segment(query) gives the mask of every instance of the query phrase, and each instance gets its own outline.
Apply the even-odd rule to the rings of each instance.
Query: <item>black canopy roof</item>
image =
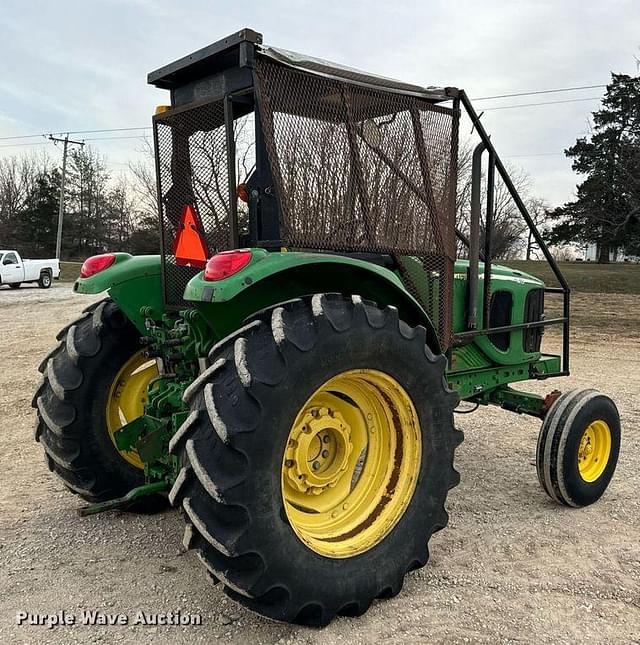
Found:
[[[257,55],[267,57],[281,64],[310,73],[359,85],[397,93],[421,97],[433,102],[445,101],[451,98],[445,88],[428,86],[424,87],[373,74],[339,64],[287,50],[264,45],[262,35],[254,30],[246,28],[156,70],[148,74],[148,82],[157,87],[171,90],[198,79],[226,69],[240,66],[247,55],[246,48],[248,44]]]

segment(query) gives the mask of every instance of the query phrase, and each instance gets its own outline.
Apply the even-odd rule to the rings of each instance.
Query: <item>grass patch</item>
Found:
[[[63,282],[74,282],[79,276],[80,269],[82,265],[82,262],[74,262],[60,261],[60,269],[61,271],[59,280]]]
[[[560,262],[559,267],[569,284],[572,291],[582,293],[595,293],[640,294],[640,264],[624,263],[600,264],[589,262]],[[511,260],[498,263],[533,275],[540,278],[549,286],[557,286],[555,278],[548,264],[544,261]]]
[[[561,262],[559,265],[572,290],[579,293],[611,293],[640,295],[640,264],[623,263],[601,264],[589,262]],[[544,261],[509,260],[496,262],[541,278],[549,286],[556,286],[556,281],[548,264]],[[82,262],[60,262],[61,270],[60,280],[64,282],[73,282],[78,278]]]

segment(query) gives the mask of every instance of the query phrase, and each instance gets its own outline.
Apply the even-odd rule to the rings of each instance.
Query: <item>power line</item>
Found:
[[[586,97],[588,98],[570,99],[524,104],[519,104],[491,107],[484,108],[484,111],[509,109],[513,109],[523,107],[534,107],[555,104],[559,104],[595,100],[601,100],[602,97]],[[129,127],[106,129],[68,131],[68,134],[80,134],[101,133],[150,130],[153,128],[149,127]],[[42,137],[46,137],[51,135],[44,133],[39,134],[20,135],[0,137],[0,141]],[[144,138],[145,134],[136,136],[88,138],[84,141],[94,141],[114,139],[123,139]],[[0,144],[0,148],[7,147],[12,147],[24,145],[45,145],[38,142],[32,143]],[[530,94],[539,94],[564,90],[549,90],[545,91],[508,95],[503,96],[522,96]],[[485,99],[503,97],[485,97]],[[591,86],[594,87],[606,87],[604,86]],[[484,99],[473,99],[476,101]]]
[[[545,153],[515,154],[502,155],[502,158],[518,158],[531,157],[554,156],[563,156],[565,152],[547,152]],[[6,145],[0,145],[0,148],[9,147],[14,147],[39,145],[49,145],[48,140],[43,142],[10,144]],[[145,138],[142,136],[138,137],[134,136],[132,137],[116,137],[96,138],[86,139],[83,141],[94,141],[114,139],[134,139]],[[129,162],[120,162],[109,160],[106,162],[109,164],[124,166],[128,166]]]
[[[141,127],[124,127],[108,129],[87,130],[71,131],[68,133],[73,134],[88,134],[110,132],[128,131],[141,130],[150,130],[153,128],[150,126],[145,126]]]
[[[45,133],[39,133],[41,134],[23,135],[10,136],[0,137],[0,140],[27,139],[25,138],[39,138],[47,135],[43,134]]]
[[[91,141],[121,140],[124,139],[146,139],[146,135],[142,134],[141,135],[131,136],[102,137],[82,139],[86,142]],[[0,148],[16,147],[27,146],[40,146],[49,145],[49,141],[41,141],[37,142],[18,143],[8,144],[0,144]]]
[[[563,156],[566,154],[563,152],[549,152],[545,153],[541,153],[521,154],[506,155],[502,155],[503,158],[526,158],[533,157],[556,156]]]
[[[568,99],[522,104],[505,105],[485,108],[484,111],[490,111],[534,107],[597,100],[601,100],[602,97],[584,97],[586,98]],[[525,92],[476,98],[475,101],[512,97],[545,94],[606,87],[606,85],[592,85],[566,88]],[[85,134],[152,130],[150,126],[144,127],[126,127],[103,129],[68,131],[68,134]],[[137,139],[146,139],[146,134],[129,136],[101,137],[86,138],[82,141],[99,141]],[[564,153],[555,152],[551,153],[541,153],[510,155],[504,155],[505,158],[549,156],[563,155]],[[49,145],[48,141],[42,142],[32,142],[8,144],[0,144],[0,148],[12,147]],[[44,134],[20,135],[4,137],[0,137],[0,141],[40,137],[46,137],[45,133]]]
[[[151,126],[145,126],[143,127],[125,127],[104,129],[68,131],[67,134],[89,134],[100,133],[117,132],[143,130],[152,130]],[[51,134],[66,134],[63,132],[52,132],[50,133],[46,133],[23,135],[8,136],[0,137],[0,141],[5,140],[9,140],[33,138],[45,137]]]
[[[597,85],[577,86],[562,88],[521,92],[474,98],[473,101],[478,101],[525,96],[575,91],[588,89],[605,88],[607,84],[601,84]],[[68,131],[68,134],[89,134],[145,130],[151,130],[152,126],[143,126],[141,127],[124,127],[100,129]],[[22,135],[6,136],[0,137],[0,141],[43,137],[52,134],[65,134],[65,132],[56,132]],[[530,104],[533,105],[545,105],[548,103]],[[488,109],[500,109],[498,108],[485,108]],[[512,106],[504,106],[505,108]]]
[[[516,154],[510,155],[500,155],[504,158],[525,158],[532,157],[555,156],[563,156],[565,152],[549,152],[545,153]],[[11,147],[32,146],[36,145],[38,146],[49,145],[49,142],[36,142],[34,143],[20,143],[16,144],[0,145],[0,148]],[[108,138],[98,138],[86,139],[83,141],[93,141],[109,139],[131,139],[144,138],[142,137],[110,137]],[[123,166],[128,166],[129,163],[108,160],[107,164]]]
[[[597,100],[599,101],[603,97],[587,97],[585,98],[569,99],[554,101],[550,101],[534,103],[509,105],[484,108],[484,111],[490,111],[510,109],[533,107],[549,105],[570,103]]]
[[[12,147],[29,146],[33,146],[50,145],[48,141],[44,141],[40,142],[34,142],[22,143],[8,144],[4,144],[0,145],[0,148]]]
[[[82,139],[85,141],[103,141],[112,140],[135,139],[146,139],[146,135],[136,135],[134,136],[127,136],[105,137],[92,138]]]
[[[506,94],[474,98],[473,101],[489,100],[494,99],[527,96],[574,91],[589,89],[604,88],[608,86],[605,84],[598,85],[578,86],[573,87],[554,89],[540,90]]]

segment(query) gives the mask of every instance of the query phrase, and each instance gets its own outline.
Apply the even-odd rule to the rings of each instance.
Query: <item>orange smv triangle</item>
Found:
[[[177,234],[174,243],[174,253],[176,264],[180,266],[189,266],[199,268],[204,268],[208,257],[208,252],[201,223],[193,205],[185,205],[183,209]]]

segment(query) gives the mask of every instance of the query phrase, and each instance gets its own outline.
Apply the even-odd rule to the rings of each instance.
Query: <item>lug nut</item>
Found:
[[[295,463],[294,460],[290,459],[286,459],[288,460],[285,460],[285,467],[289,468],[293,467]]]
[[[314,461],[312,466],[313,470],[318,470],[320,467],[320,463],[318,461]]]
[[[329,455],[329,451],[327,450],[323,450],[321,454],[322,454],[322,457],[326,459]]]
[[[325,434],[322,439],[324,443],[329,443],[330,439],[329,435],[327,434]]]

